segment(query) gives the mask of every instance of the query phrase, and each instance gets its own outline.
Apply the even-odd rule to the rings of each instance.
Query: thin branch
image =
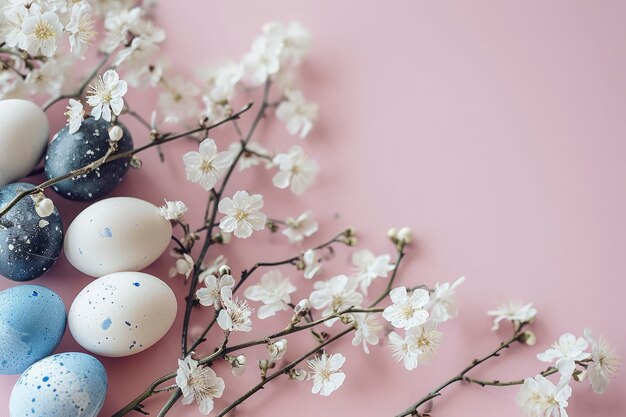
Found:
[[[142,146],[125,152],[112,154],[108,152],[101,158],[87,165],[60,176],[50,179],[29,190],[24,190],[18,194],[0,210],[0,218],[5,214],[23,198],[29,195],[35,194],[45,189],[62,181],[87,174],[101,166],[117,160],[131,157],[136,154],[155,146],[167,143],[185,136],[192,132],[196,132],[207,129],[207,127],[200,127],[187,132],[166,136]],[[249,103],[240,110],[232,115],[228,118],[212,125],[208,128],[214,128],[237,118],[251,108],[252,103]]]

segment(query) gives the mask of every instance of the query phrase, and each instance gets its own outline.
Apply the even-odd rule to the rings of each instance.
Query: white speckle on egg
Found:
[[[79,293],[71,306],[68,318],[69,328],[75,340],[84,348],[90,352],[105,356],[114,357],[129,356],[140,352],[152,346],[166,334],[175,320],[177,305],[174,294],[167,284],[153,276],[138,272],[118,272],[96,279]]]

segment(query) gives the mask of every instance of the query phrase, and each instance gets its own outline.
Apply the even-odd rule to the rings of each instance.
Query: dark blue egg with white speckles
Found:
[[[109,148],[109,139],[108,130],[112,125],[102,119],[96,120],[90,117],[84,121],[77,132],[70,134],[68,125],[55,135],[48,148],[45,158],[45,174],[48,179],[54,178],[83,167],[103,157]],[[122,181],[130,166],[130,159],[126,158],[104,164],[88,174],[62,181],[50,187],[60,195],[71,200],[84,201],[96,199],[105,195],[111,191]],[[133,146],[132,138],[124,126],[120,124],[124,133],[122,137],[117,143],[118,148],[114,154],[131,150]]]
[[[61,218],[56,208],[50,216],[43,218],[36,213],[34,201],[28,196],[21,200],[4,215],[0,219],[0,275],[15,281],[26,281],[34,279],[42,275],[50,269],[56,261],[63,246],[63,227]],[[13,183],[0,188],[0,207],[4,207],[22,190],[35,188],[32,184],[24,183]]]
[[[104,403],[108,383],[105,368],[95,357],[82,353],[69,352],[50,356],[35,363],[22,374],[14,387],[10,397],[9,412],[11,417],[97,417]]]
[[[31,365],[47,356],[51,355],[60,342],[64,333],[66,324],[66,313],[63,301],[55,292],[45,287],[34,285],[20,285],[0,292],[0,374],[8,375],[22,373]]]

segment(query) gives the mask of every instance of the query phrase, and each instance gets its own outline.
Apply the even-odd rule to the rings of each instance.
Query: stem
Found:
[[[524,384],[525,379],[514,380],[510,381],[488,380],[481,380],[475,379],[468,377],[464,377],[462,381],[472,383],[482,386],[496,386],[500,387],[520,385]],[[557,368],[550,367],[538,374],[546,377],[554,374],[558,372]]]
[[[120,159],[128,158],[151,147],[170,142],[185,136],[191,132],[206,131],[207,127],[200,127],[190,131],[164,137],[142,146],[125,152],[113,154],[108,152],[105,156],[87,165],[60,176],[48,180],[29,190],[25,190],[19,193],[8,203],[0,210],[0,218],[5,214],[23,198],[29,195],[35,194],[45,189],[62,181],[89,173],[98,167]],[[249,103],[240,110],[229,117],[219,122],[209,126],[209,129],[214,128],[237,118],[243,113],[250,109],[253,104]]]
[[[410,415],[419,415],[417,408],[434,398],[440,396],[443,389],[457,382],[461,381],[474,382],[470,378],[466,379],[466,374],[473,369],[488,360],[495,357],[499,356],[501,351],[510,347],[513,343],[518,342],[520,337],[522,334],[522,328],[524,324],[521,324],[514,332],[513,336],[506,341],[500,343],[500,345],[492,352],[478,359],[474,359],[471,363],[459,373],[433,390],[415,403],[400,413],[395,416],[398,417],[402,417]]]
[[[193,309],[193,302],[199,278],[202,263],[212,243],[212,233],[217,215],[219,202],[222,196],[240,158],[246,150],[246,145],[250,140],[264,115],[267,108],[271,83],[268,79],[265,84],[262,102],[245,139],[243,140],[241,149],[236,156],[228,170],[222,182],[220,189],[215,193],[213,190],[213,208],[209,219],[206,219],[205,224],[210,225],[207,235],[196,263],[196,271],[192,279],[188,294],[183,323],[181,346],[182,356],[184,357],[191,351],[187,349],[188,343],[188,329]]]
[[[313,348],[286,366],[268,376],[262,381],[256,385],[247,392],[217,414],[216,417],[222,417],[260,390],[264,388],[265,385],[274,379],[282,375],[287,374],[300,363],[305,360],[310,356],[314,354],[319,350],[346,335],[355,329],[351,327],[342,331],[338,334]]]
[[[157,416],[158,417],[162,417],[166,415],[169,411],[176,403],[182,395],[181,391],[179,390],[178,390],[172,394],[167,402],[163,407]]]

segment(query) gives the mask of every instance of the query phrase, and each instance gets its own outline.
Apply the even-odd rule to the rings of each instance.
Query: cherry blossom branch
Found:
[[[223,344],[221,348],[217,350],[212,354],[197,361],[201,365],[210,365],[218,358],[231,353],[250,347],[265,344],[270,340],[284,336],[290,335],[317,326],[328,320],[353,312],[376,312],[382,310],[378,308],[373,308],[381,301],[377,301],[368,308],[351,307],[342,311],[333,313],[314,321],[298,326],[290,326],[267,337],[252,340],[228,347]],[[148,386],[146,390],[112,417],[121,417],[132,411],[137,409],[143,401],[158,393],[157,390],[160,385],[176,377],[176,372],[173,372],[158,379]],[[319,345],[303,359],[299,360],[298,363],[302,361],[322,347],[327,345],[351,332],[355,329],[353,325],[349,323],[349,327],[330,339]],[[398,256],[395,268],[390,279],[392,283],[396,278],[398,270],[404,254],[404,246],[398,247]],[[280,375],[287,367],[271,375],[265,380],[273,379]],[[242,399],[236,404],[239,404],[263,387],[261,387],[252,393],[248,392],[246,398]],[[174,394],[178,393],[179,395],[174,402],[180,398],[180,389],[170,397],[170,402],[175,398]],[[292,362],[290,370],[297,365]],[[383,291],[388,295],[390,290],[386,289]],[[174,404],[173,402],[166,411]],[[217,316],[212,320],[215,321]]]
[[[242,271],[241,278],[237,285],[233,288],[233,294],[238,290],[248,277],[249,278],[259,267],[267,267],[284,265],[293,263],[300,259],[302,255],[298,255],[281,261],[269,262],[260,262],[255,264],[254,266],[247,270]],[[206,340],[205,337],[214,325],[217,319],[217,312],[201,334],[187,351],[190,352],[194,350],[202,343]],[[330,246],[334,243],[339,243],[342,236],[345,236],[347,231],[343,231],[327,241],[313,248],[315,250],[323,249]]]
[[[441,391],[447,387],[457,382],[462,381],[473,382],[472,380],[468,381],[467,380],[466,374],[473,369],[492,358],[500,356],[500,352],[505,349],[507,349],[516,342],[522,342],[522,337],[524,333],[522,330],[526,323],[523,323],[516,328],[511,338],[503,342],[492,352],[480,358],[474,360],[465,368],[459,373],[436,388],[419,400],[394,417],[402,417],[412,415],[420,416],[421,415],[417,410],[420,406],[437,397],[442,395]]]
[[[265,387],[269,382],[282,375],[288,375],[292,369],[318,351],[322,348],[350,333],[354,330],[354,327],[350,327],[316,346],[299,357],[295,360],[291,362],[286,366],[268,376],[236,400],[219,412],[215,417],[222,417],[256,393]]]
[[[252,137],[261,120],[264,116],[268,105],[268,100],[271,86],[271,82],[268,78],[264,86],[262,102],[257,113],[245,138],[241,144],[241,148],[231,164],[223,180],[218,192],[213,190],[207,206],[207,214],[212,201],[212,210],[209,219],[205,219],[205,224],[210,225],[198,258],[195,263],[195,271],[192,278],[187,298],[181,338],[181,349],[183,358],[191,351],[187,349],[188,343],[188,331],[194,303],[194,297],[197,287],[202,264],[210,247],[214,243],[212,239],[212,233],[215,226],[219,203],[238,162],[243,154],[246,150],[246,146]]]
[[[495,386],[502,387],[520,385],[524,384],[525,379],[514,380],[510,381],[490,380],[480,380],[468,377],[464,377],[463,380],[464,382],[473,383],[479,385],[483,387],[488,386]],[[559,371],[554,367],[549,367],[538,374],[546,377],[554,374]]]
[[[214,128],[238,118],[252,107],[252,103],[249,103],[237,112],[227,118],[207,127],[205,126],[197,128],[177,134],[165,135],[145,145],[120,153],[113,153],[108,151],[103,157],[84,166],[60,176],[50,179],[40,184],[29,190],[24,190],[19,193],[8,203],[0,210],[0,218],[3,216],[22,199],[26,196],[36,194],[55,184],[68,179],[81,176],[90,173],[100,166],[105,165],[116,160],[128,158],[149,148],[170,142],[193,133],[208,129]]]

